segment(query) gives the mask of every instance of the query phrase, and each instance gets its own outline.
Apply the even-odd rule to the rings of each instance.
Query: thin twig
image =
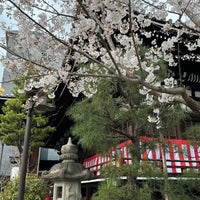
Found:
[[[33,7],[37,9],[51,14],[64,17],[71,18],[75,20],[79,19],[78,18],[72,15],[69,15],[61,13],[54,9],[55,11],[55,12],[45,9],[39,7],[34,5]]]
[[[28,59],[23,56],[21,56],[21,55],[16,53],[16,52],[5,46],[0,44],[0,48],[4,49],[5,50],[12,55],[13,55],[19,58],[20,59],[22,59],[28,62],[38,66],[47,70],[52,70],[52,69],[45,66],[34,61],[30,59]]]
[[[17,5],[16,4],[16,3],[11,0],[8,1],[13,4],[19,11],[29,19],[36,25],[41,28],[44,32],[48,33],[49,35],[50,36],[65,46],[66,46],[75,52],[76,52],[84,56],[90,60],[91,61],[98,64],[103,67],[109,71],[111,70],[103,64],[103,63],[99,61],[95,58],[84,52],[79,49],[77,49],[72,46],[65,41],[57,37],[50,31],[39,23],[32,18],[26,13]]]
[[[137,46],[134,35],[132,29],[133,22],[132,19],[131,4],[131,0],[129,0],[129,30],[131,34],[132,39],[136,54],[136,55],[138,62],[139,67],[141,72],[141,78],[143,78],[143,72],[140,59],[138,48],[138,44]]]
[[[100,40],[104,46],[107,52],[115,67],[119,75],[120,73],[121,75],[121,72],[111,52],[111,51],[109,50],[114,48],[114,44],[112,43],[110,38],[106,37],[106,41],[107,39],[108,43],[106,43],[101,34],[97,31],[96,33],[97,37],[99,37]],[[96,24],[98,24],[102,30],[104,30],[103,27],[102,23],[93,16],[90,16],[89,12],[87,10],[84,5],[83,5],[81,0],[77,0],[82,9],[86,15],[88,18],[89,16],[89,18],[94,20]]]

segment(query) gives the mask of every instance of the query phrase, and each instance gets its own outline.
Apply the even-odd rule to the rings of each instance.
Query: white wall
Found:
[[[12,146],[2,145],[0,142],[0,174],[7,175],[5,176],[10,176],[12,167],[16,166],[16,164],[12,164],[11,161],[12,158],[16,158],[20,156],[19,155],[17,147]]]

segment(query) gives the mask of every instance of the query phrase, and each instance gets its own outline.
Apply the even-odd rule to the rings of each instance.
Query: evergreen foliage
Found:
[[[122,129],[124,125],[130,122],[136,126],[138,130],[147,127],[146,122],[145,116],[147,115],[148,111],[147,107],[142,105],[138,109],[137,105],[140,101],[140,96],[134,87],[130,88],[132,84],[118,83],[115,81],[108,80],[104,80],[99,83],[97,93],[91,98],[84,99],[83,101],[79,102],[68,111],[67,114],[70,115],[75,122],[75,125],[72,129],[72,133],[78,137],[82,146],[89,149],[94,149],[98,152],[104,152],[114,145],[118,144],[120,137],[117,137],[117,135],[121,135],[127,139],[134,137],[128,130]],[[97,140],[99,145],[96,145]]]
[[[193,125],[189,128],[186,130],[187,131],[183,133],[183,137],[189,140],[191,140],[189,141],[193,144],[198,144],[199,146],[200,142],[200,124],[195,124]]]
[[[132,166],[123,166],[119,169],[115,170],[114,165],[108,171],[108,167],[105,168],[108,172],[100,174],[108,179],[100,186],[94,200],[109,199],[109,200],[134,199],[157,199],[155,196],[159,195],[161,200],[165,193],[165,183],[150,179],[139,184],[138,185],[137,176],[150,177],[164,176],[162,170],[151,164],[141,165],[140,160],[143,147],[140,146],[140,137],[145,135],[156,138],[160,140],[158,131],[155,125],[147,121],[148,115],[153,113],[154,108],[159,107],[160,111],[161,127],[160,131],[164,134],[170,128],[176,125],[187,116],[185,112],[179,105],[171,105],[167,103],[161,106],[156,101],[152,107],[148,107],[143,103],[144,101],[143,96],[139,94],[138,89],[133,84],[106,79],[99,82],[96,94],[89,98],[75,104],[67,113],[73,119],[75,123],[72,129],[72,134],[79,138],[81,145],[85,148],[92,150],[96,153],[105,153],[112,147],[117,145],[122,141],[130,139],[133,143],[129,146],[129,150],[132,156]],[[113,177],[110,175],[115,175],[114,183],[116,183],[116,177],[118,180],[120,176],[127,176],[127,182],[121,185],[113,184]],[[155,141],[147,141],[143,146],[147,145],[151,149],[155,148]]]
[[[179,180],[174,181],[170,181],[170,192],[172,199],[177,200],[199,200],[200,198],[200,183],[198,174],[193,172],[194,171],[188,171],[190,172],[186,172],[177,179]]]
[[[102,200],[106,199],[113,200],[163,200],[164,194],[164,187],[163,174],[159,168],[155,168],[155,166],[145,163],[141,163],[140,165],[132,164],[134,165],[123,166],[119,168],[112,166],[108,166],[104,167],[101,171],[101,175],[106,178],[99,186],[97,192],[93,196],[93,200]],[[168,194],[170,194],[171,200],[192,200],[190,199],[198,200],[200,197],[200,183],[196,173],[189,172],[177,177],[177,179],[171,180],[169,182]],[[146,179],[137,181],[137,187],[130,183],[128,179],[121,179],[118,177],[124,177],[124,175],[131,175],[134,174],[138,177],[146,177]]]
[[[160,192],[161,191],[163,186],[162,182],[159,182],[154,179],[151,179],[151,177],[160,177],[162,176],[161,171],[146,163],[141,163],[143,164],[135,164],[127,166],[123,166],[119,168],[118,168],[114,166],[108,166],[104,168],[103,168],[101,172],[103,177],[106,177],[106,180],[100,184],[100,185],[97,192],[93,195],[94,200],[101,200],[105,199],[114,200],[131,200],[133,199],[138,200],[142,199],[146,200],[157,199],[155,196],[156,192]],[[150,178],[144,181],[137,181],[137,187],[129,182],[132,179],[121,179],[118,177],[124,177],[124,175],[128,176],[132,176],[134,174],[135,176],[144,177],[148,177]]]
[[[72,134],[78,137],[82,146],[87,149],[92,149],[96,152],[100,152],[101,153],[107,151],[111,147],[117,144],[123,140],[131,139],[134,144],[137,143],[140,136],[146,134],[151,137],[159,138],[158,132],[154,124],[147,122],[148,115],[152,113],[153,106],[152,109],[143,104],[144,98],[138,91],[138,89],[132,83],[122,82],[106,79],[100,81],[97,89],[97,93],[90,98],[87,98],[82,101],[77,103],[68,110],[67,114],[76,122],[72,128]],[[176,125],[180,120],[185,118],[186,115],[179,105],[174,105],[172,106],[167,104],[161,108],[161,120],[162,130],[164,131]],[[157,106],[158,102],[155,102],[155,107]]]
[[[14,97],[15,98],[8,99],[5,103],[5,104],[2,108],[3,114],[0,114],[0,123],[1,141],[3,144],[17,146],[20,154],[22,154],[23,148],[22,149],[23,144],[25,131],[26,121],[27,116],[26,113],[26,109],[24,106],[27,97],[26,97],[25,93],[21,93],[19,92],[20,90],[23,86],[23,80],[22,78],[20,82],[18,78],[18,81],[15,82],[16,86],[13,91]],[[42,146],[44,138],[46,138],[49,134],[55,130],[55,128],[48,125],[48,118],[44,116],[44,111],[39,111],[35,108],[34,113],[32,119],[31,136],[30,141],[30,145],[31,147],[35,147]]]

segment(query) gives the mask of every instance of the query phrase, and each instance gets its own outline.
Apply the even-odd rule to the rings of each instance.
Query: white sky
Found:
[[[16,25],[12,22],[15,22],[7,17],[5,12],[4,11],[1,15],[0,13],[0,24],[2,23],[6,23],[6,26],[12,27],[12,29],[16,28]],[[3,41],[1,40],[5,41],[6,37],[5,39],[6,34],[5,36],[5,32],[0,26],[0,40]],[[2,81],[3,69],[2,63],[0,61],[0,82]],[[0,58],[3,55],[7,54],[6,53],[1,47],[0,49]],[[0,85],[1,87],[1,82]]]

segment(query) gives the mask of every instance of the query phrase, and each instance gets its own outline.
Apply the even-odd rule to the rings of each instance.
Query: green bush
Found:
[[[25,194],[24,199],[27,200],[44,200],[47,188],[47,187],[43,180],[34,175],[27,175],[26,179]],[[19,178],[15,178],[7,183],[4,188],[4,190],[1,197],[1,200],[17,200],[19,183]]]

